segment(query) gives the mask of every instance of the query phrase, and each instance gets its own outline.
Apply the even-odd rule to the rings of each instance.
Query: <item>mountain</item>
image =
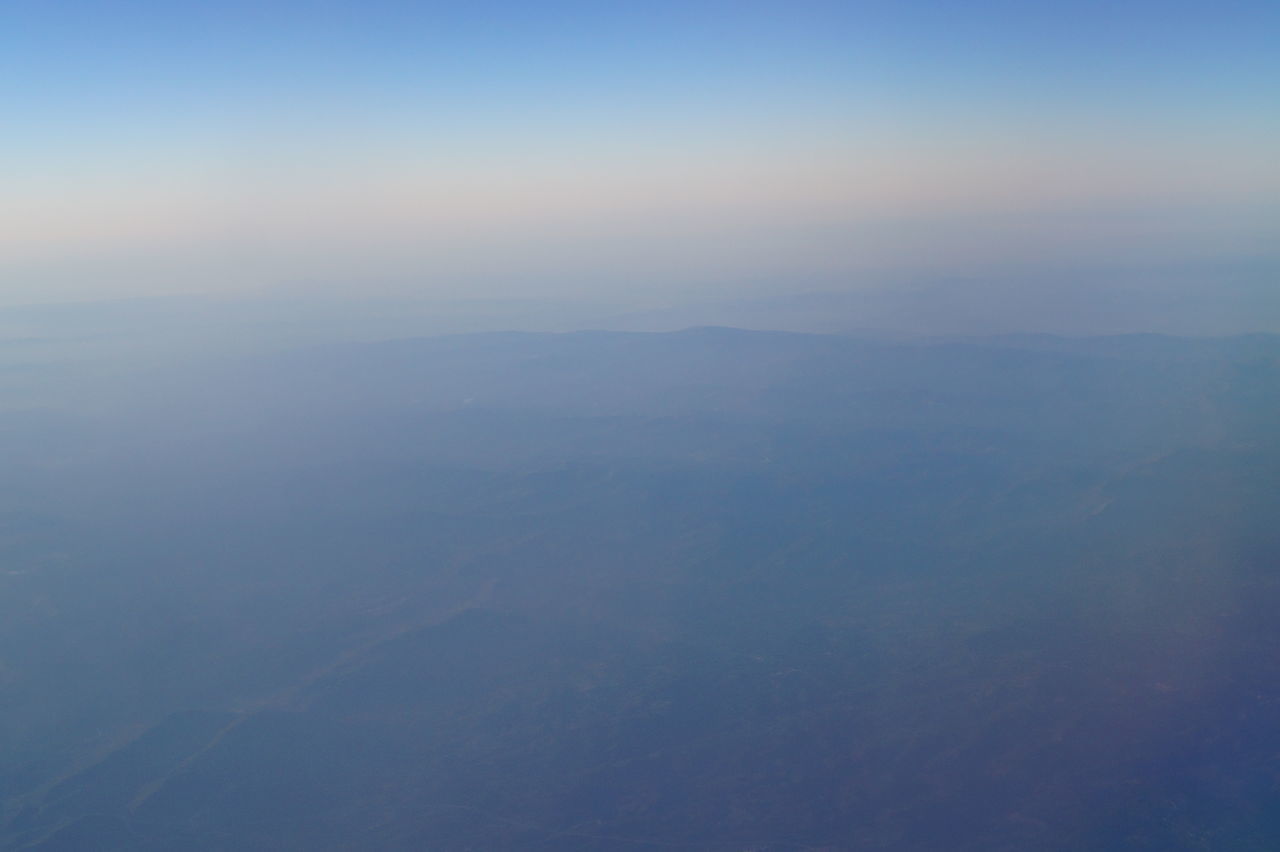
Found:
[[[1280,582],[1275,483],[1280,480],[1280,338],[987,336],[921,341],[701,327],[675,332],[492,333],[276,348],[74,379],[0,418],[0,553],[0,788],[4,850],[905,850],[1271,850],[1280,843],[1274,756],[1280,749]]]

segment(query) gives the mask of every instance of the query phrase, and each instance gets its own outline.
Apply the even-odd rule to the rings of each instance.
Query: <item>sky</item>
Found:
[[[1280,5],[1273,2],[1058,2],[865,2],[725,0],[618,2],[229,1],[219,3],[1,0],[0,13],[0,303],[283,288],[533,298],[670,299],[676,296],[831,289],[927,275],[1049,275],[1190,267],[1206,270],[1280,270]]]

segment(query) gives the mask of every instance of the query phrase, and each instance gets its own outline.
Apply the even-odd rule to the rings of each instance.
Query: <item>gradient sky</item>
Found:
[[[1280,227],[1280,4],[1273,2],[824,2],[820,0],[647,2],[157,2],[3,0],[0,4],[0,302],[290,286],[556,297],[839,288],[882,275],[1123,268],[1274,263]]]

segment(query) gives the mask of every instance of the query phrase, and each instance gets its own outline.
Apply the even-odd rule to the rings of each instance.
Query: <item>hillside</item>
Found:
[[[975,852],[1062,850],[1269,850],[1280,846],[1275,755],[1280,749],[1280,537],[1275,524],[1280,466],[1280,337],[1012,336],[921,342],[702,327],[674,333],[481,334],[309,347],[140,370],[80,384],[0,419],[0,553],[0,754],[4,850],[869,850]]]

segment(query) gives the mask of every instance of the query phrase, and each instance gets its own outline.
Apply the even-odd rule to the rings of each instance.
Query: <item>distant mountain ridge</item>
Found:
[[[693,327],[677,332],[492,333],[301,347],[127,373],[67,392],[1,434],[0,619],[2,849],[40,850],[637,849],[1063,850],[1272,849],[1280,828],[1269,815],[1280,691],[1275,481],[1280,481],[1280,337],[1007,337],[905,341]]]

